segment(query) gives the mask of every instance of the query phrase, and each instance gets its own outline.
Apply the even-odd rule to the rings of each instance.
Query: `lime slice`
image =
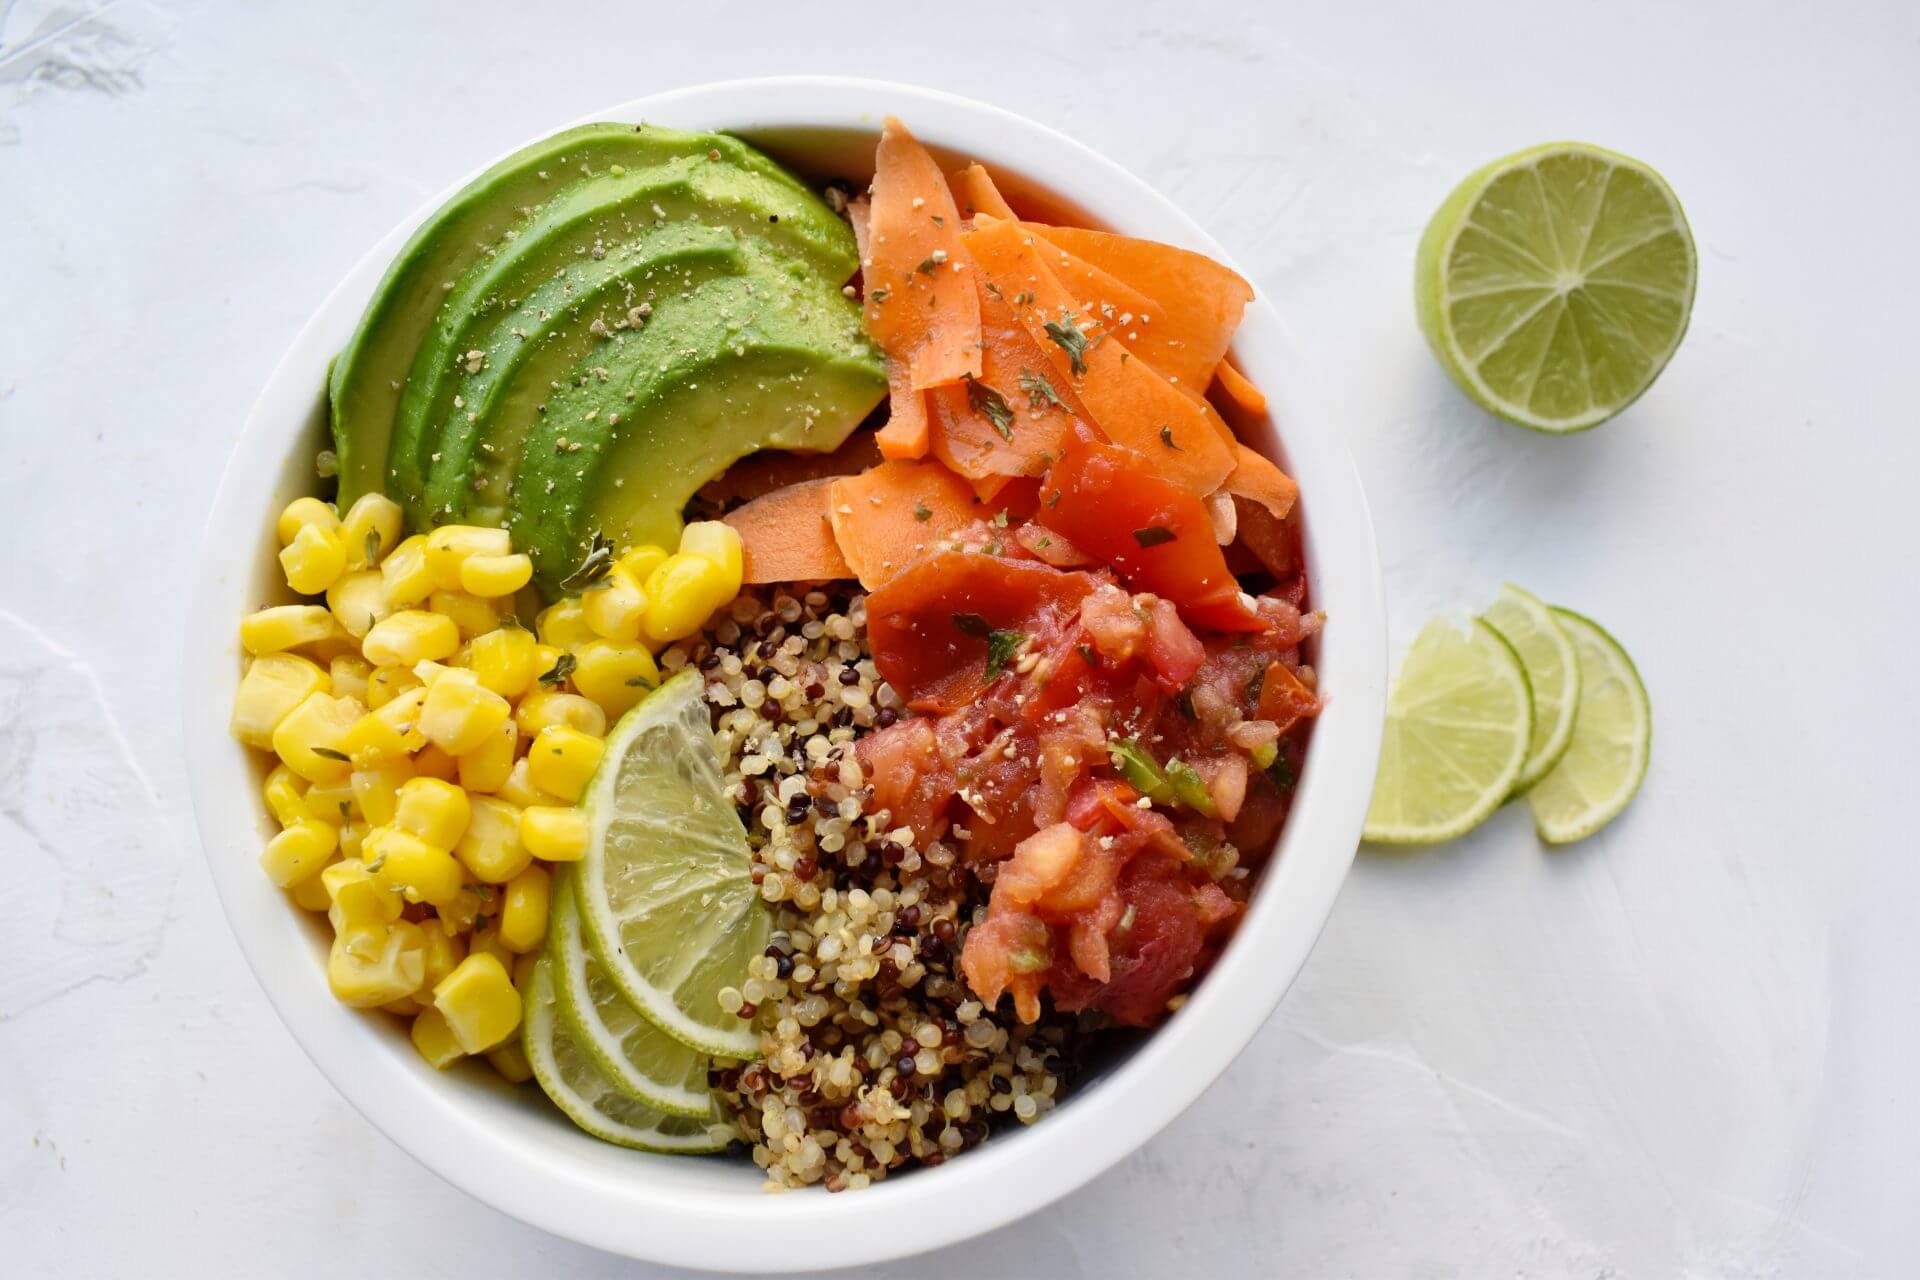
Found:
[[[1580,670],[1581,688],[1572,740],[1558,764],[1527,793],[1539,837],[1551,844],[1571,843],[1593,834],[1621,813],[1636,794],[1648,766],[1652,729],[1649,697],[1630,658],[1612,637],[1590,619],[1557,607],[1552,612],[1574,646]]]
[[[1531,698],[1521,662],[1497,631],[1477,619],[1466,625],[1442,617],[1427,624],[1414,643],[1390,695],[1378,773],[1364,831],[1367,841],[1423,845],[1453,839],[1477,826],[1508,797],[1527,755],[1532,726]]]
[[[1565,751],[1573,733],[1579,688],[1579,666],[1571,643],[1554,619],[1550,610],[1533,595],[1509,583],[1481,617],[1513,647],[1524,668],[1533,700],[1534,724],[1527,757],[1515,786],[1516,792],[1527,789],[1554,766]]]
[[[582,939],[572,877],[565,874],[555,886],[546,951],[551,960],[560,1020],[571,1038],[615,1085],[642,1102],[664,1112],[706,1119],[712,1114],[713,1102],[707,1079],[710,1057],[682,1044],[636,1013],[614,986]]]
[[[1524,151],[1481,168],[1458,186],[1429,222],[1417,252],[1415,285],[1417,317],[1428,342],[1455,382],[1484,408],[1521,426],[1555,434],[1586,429],[1610,418],[1638,398],[1661,372],[1686,331],[1695,289],[1696,257],[1690,230],[1676,197],[1658,173],[1633,159],[1586,144],[1554,143]]]
[[[751,858],[744,827],[725,793],[700,675],[689,670],[669,680],[625,715],[610,736],[600,765],[583,800],[592,834],[578,874],[579,908],[586,941],[612,983],[633,1008],[674,1038],[706,1054],[742,1059],[758,1057],[758,1038],[750,1021],[720,1007],[719,992],[743,984],[749,960],[765,950],[771,917],[750,877]]]
[[[695,1154],[722,1150],[727,1144],[726,1137],[716,1131],[711,1120],[665,1115],[622,1093],[573,1040],[558,1017],[550,954],[537,963],[523,1025],[523,1046],[538,1082],[551,1100],[583,1130],[605,1141],[643,1150],[670,1153]]]

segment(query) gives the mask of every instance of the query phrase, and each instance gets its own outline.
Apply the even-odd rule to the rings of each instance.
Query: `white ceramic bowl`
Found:
[[[241,432],[211,511],[186,649],[184,714],[195,807],[212,876],[241,947],[279,1014],[324,1074],[373,1123],[436,1173],[496,1208],[556,1234],[632,1257],[717,1270],[782,1271],[849,1266],[942,1246],[1003,1225],[1074,1190],[1144,1143],[1192,1102],[1256,1033],[1305,961],[1352,860],[1374,774],[1384,701],[1385,639],[1379,570],[1366,504],[1337,425],[1319,414],[1302,390],[1307,374],[1273,307],[1260,297],[1247,310],[1234,358],[1271,397],[1273,425],[1253,440],[1298,478],[1314,600],[1329,616],[1315,659],[1330,704],[1316,727],[1290,820],[1236,937],[1187,1005],[1157,1033],[1113,1055],[1053,1113],[1031,1128],[1001,1133],[963,1157],[852,1193],[765,1194],[756,1168],[741,1159],[655,1157],[600,1143],[579,1132],[528,1088],[511,1091],[481,1067],[439,1075],[413,1052],[398,1020],[358,1013],[333,1001],[324,980],[325,926],[300,918],[255,863],[270,827],[259,796],[260,762],[226,735],[227,714],[241,669],[235,629],[242,614],[285,595],[274,558],[273,517],[287,500],[314,487],[312,460],[322,441],[324,375],[397,248],[443,194],[377,244],[315,313],[273,374]],[[868,177],[879,120],[894,113],[950,159],[982,159],[1015,192],[1082,209],[1111,228],[1229,257],[1203,230],[1140,180],[1063,135],[999,108],[920,88],[840,78],[787,78],[710,84],[631,102],[589,117],[741,133],[810,176]]]

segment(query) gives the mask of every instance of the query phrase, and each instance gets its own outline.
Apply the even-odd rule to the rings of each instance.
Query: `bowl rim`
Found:
[[[209,511],[184,652],[182,707],[193,808],[210,873],[236,940],[275,1010],[323,1075],[377,1128],[440,1177],[506,1214],[575,1241],[638,1259],[696,1268],[767,1271],[855,1266],[939,1248],[1007,1224],[1077,1189],[1147,1141],[1199,1097],[1260,1029],[1303,965],[1354,857],[1373,779],[1385,702],[1386,629],[1380,570],[1366,499],[1344,442],[1312,400],[1304,365],[1273,305],[1257,290],[1235,342],[1235,361],[1269,392],[1271,420],[1254,430],[1300,481],[1305,548],[1316,606],[1328,612],[1317,668],[1330,703],[1316,728],[1290,817],[1237,935],[1183,1009],[1106,1076],[1032,1128],[1000,1134],[962,1159],[879,1183],[854,1195],[765,1195],[752,1185],[663,1176],[657,1158],[502,1122],[483,1090],[449,1087],[395,1037],[334,1002],[313,972],[313,946],[254,863],[264,825],[247,751],[227,735],[224,713],[240,674],[236,619],[257,603],[273,517],[261,494],[298,484],[297,446],[310,427],[327,367],[404,238],[485,164],[433,197],[376,243],[315,310],[274,370],[240,430]],[[927,144],[1036,175],[1119,230],[1197,248],[1231,265],[1231,256],[1200,226],[1142,180],[1059,131],[990,104],[919,86],[844,76],[785,76],[698,84],[638,98],[583,117],[736,132],[876,131],[883,115],[901,115]]]

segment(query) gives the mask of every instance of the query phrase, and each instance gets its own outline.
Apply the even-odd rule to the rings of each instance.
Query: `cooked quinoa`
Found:
[[[857,737],[904,714],[900,696],[878,676],[866,643],[865,594],[842,585],[797,596],[782,590],[743,594],[703,635],[665,651],[661,665],[670,671],[694,664],[703,670],[728,786],[754,847],[753,877],[775,915],[773,940],[740,987],[721,992],[722,1005],[761,1028],[762,1059],[750,1064],[716,1063],[712,1078],[728,1117],[773,1190],[819,1184],[832,1191],[861,1188],[911,1163],[934,1165],[981,1142],[996,1122],[1037,1120],[1057,1103],[1078,1053],[1074,1018],[1056,1014],[1030,1026],[998,1018],[971,995],[956,970],[965,929],[984,913],[988,887],[949,845],[890,825],[886,811],[866,812],[870,796],[851,748]]]

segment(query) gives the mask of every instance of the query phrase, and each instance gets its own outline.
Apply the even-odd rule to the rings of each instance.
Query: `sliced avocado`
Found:
[[[491,330],[472,339],[481,358],[453,384],[446,417],[429,436],[424,506],[433,523],[505,524],[508,497],[530,429],[559,386],[578,377],[598,376],[590,357],[610,334],[620,348],[647,323],[638,309],[651,307],[666,293],[676,296],[718,276],[744,275],[749,259],[729,229],[679,222],[665,224],[627,242],[601,262],[580,261],[531,291],[512,312],[496,313]]]
[[[715,279],[688,294],[664,297],[641,332],[607,340],[549,400],[527,440],[510,502],[513,542],[533,556],[540,585],[549,591],[582,560],[596,532],[623,546],[646,542],[672,547],[678,539],[681,511],[696,490],[740,457],[764,447],[831,451],[886,394],[884,368],[862,334],[858,308],[815,274],[755,251],[756,265],[744,276]]]
[[[594,124],[563,132],[515,153],[477,178],[427,219],[403,247],[374,293],[356,331],[331,368],[329,384],[334,445],[340,468],[340,499],[343,504],[386,488],[388,448],[401,391],[427,328],[446,299],[447,286],[516,227],[532,222],[538,207],[575,182],[598,172],[654,165],[678,156],[705,156],[713,163],[751,170],[789,187],[800,209],[820,206],[817,198],[765,156],[740,141],[723,135],[685,133],[646,125]],[[823,236],[820,250],[831,274],[840,281],[851,274],[857,259],[850,240]]]

